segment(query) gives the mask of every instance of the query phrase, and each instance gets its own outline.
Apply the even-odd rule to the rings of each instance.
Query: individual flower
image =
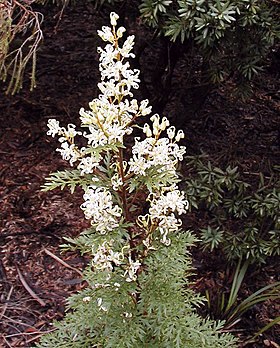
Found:
[[[47,127],[48,125],[49,130],[47,131],[47,135],[51,135],[53,137],[58,134],[61,134],[61,128],[59,124],[59,123],[60,122],[55,119],[49,119],[48,122]]]
[[[117,25],[117,21],[119,18],[119,17],[115,12],[111,12],[110,15],[110,22],[112,26],[116,26]]]
[[[123,182],[121,178],[118,173],[116,173],[112,176],[111,180],[112,186],[115,191],[119,191],[118,190],[123,184]]]
[[[131,256],[129,256],[128,261],[129,261],[128,266],[124,274],[125,280],[128,282],[136,281],[137,279],[137,272],[141,265],[141,262],[137,260],[133,261],[131,258]]]
[[[73,124],[68,124],[66,129],[63,128],[63,134],[62,138],[58,139],[62,142],[66,140],[64,139],[72,139],[77,135],[81,135],[82,133],[78,131],[76,131],[76,126]]]
[[[74,144],[69,145],[66,141],[61,144],[61,149],[56,149],[56,151],[60,152],[63,159],[65,160],[69,160],[71,167],[75,161],[76,162],[80,157],[80,153],[79,152],[76,148],[75,144]]]
[[[104,26],[103,25],[102,30],[97,30],[98,35],[100,36],[103,41],[109,41],[110,43],[114,43],[114,36],[110,27],[106,26]]]
[[[145,116],[151,113],[152,109],[152,106],[148,106],[149,102],[149,100],[147,99],[142,101],[141,100],[139,110],[143,117],[144,116]]]

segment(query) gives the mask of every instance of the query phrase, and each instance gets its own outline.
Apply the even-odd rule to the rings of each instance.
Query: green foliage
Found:
[[[84,189],[92,182],[91,177],[87,174],[81,181],[81,171],[77,170],[68,171],[66,170],[64,171],[60,171],[53,173],[48,177],[46,178],[46,182],[42,187],[42,191],[47,191],[59,188],[62,190],[67,186],[72,194],[75,190],[77,186],[81,186]]]
[[[248,92],[249,82],[262,68],[263,60],[279,35],[279,24],[276,20],[280,10],[273,6],[271,1],[251,0],[230,0],[226,1],[214,0],[209,1],[201,0],[179,0],[175,1],[165,0],[139,0],[134,2],[138,4],[140,15],[144,22],[162,36],[167,36],[172,41],[179,41],[194,62],[199,55],[203,62],[202,79],[215,84],[221,83],[232,77],[238,86],[242,88],[244,94]],[[28,66],[32,65],[31,82],[31,90],[35,87],[36,54],[37,48],[42,38],[41,25],[42,15],[32,9],[33,3],[45,4],[50,3],[55,4],[63,8],[76,1],[64,0],[34,0],[30,2],[1,0],[0,29],[0,79],[8,82],[7,93],[17,93],[22,85],[23,74]],[[129,14],[130,5],[123,0],[94,0],[96,6],[106,5],[113,7],[119,3],[123,8],[127,5]],[[22,21],[16,21],[19,17]]]
[[[208,226],[201,228],[199,233],[203,249],[209,249],[212,251],[215,249],[221,249],[229,260],[234,260],[247,259],[253,262],[264,262],[268,256],[280,255],[280,183],[279,178],[273,176],[269,179],[264,179],[263,175],[259,173],[259,181],[257,189],[253,187],[241,179],[237,167],[228,167],[224,170],[214,166],[209,162],[207,163],[199,158],[188,158],[187,164],[191,173],[185,181],[188,200],[192,209],[198,209],[200,214],[204,212]]]
[[[230,335],[220,333],[221,325],[208,320],[201,319],[195,312],[195,306],[202,304],[202,298],[190,290],[188,277],[192,271],[191,261],[190,257],[186,251],[193,242],[193,237],[188,233],[181,232],[172,236],[171,246],[167,248],[160,243],[155,245],[155,249],[146,259],[144,268],[139,277],[138,282],[123,282],[121,272],[116,268],[106,288],[97,288],[96,284],[102,281],[107,276],[106,272],[97,274],[89,267],[85,272],[85,279],[89,285],[86,289],[71,297],[68,301],[68,313],[63,322],[54,324],[58,329],[50,335],[45,336],[37,347],[43,348],[55,347],[59,348],[110,347],[131,347],[135,348],[152,347],[165,348],[186,347],[192,348],[203,347],[215,348],[234,347],[234,341]],[[90,245],[95,245],[99,243],[97,234],[88,232],[74,242],[82,251],[87,251]],[[100,313],[97,304],[98,298],[102,298],[102,303],[107,310]],[[84,245],[85,236],[88,240]],[[112,237],[117,240],[115,233]],[[121,288],[114,285],[121,284]]]
[[[279,27],[277,27],[277,21],[273,14],[275,10],[268,1],[248,0],[237,0],[225,1],[215,0],[209,1],[201,0],[197,1],[191,0],[173,2],[171,7],[170,2],[165,2],[164,11],[158,9],[158,1],[145,1],[140,5],[141,9],[146,8],[146,11],[142,11],[143,18],[152,13],[154,18],[147,20],[151,25],[160,23],[160,30],[173,41],[180,39],[182,43],[193,39],[197,47],[201,52],[203,59],[214,65],[214,69],[210,68],[213,82],[219,82],[234,71],[242,78],[249,80],[259,71],[263,58],[267,52],[268,48],[272,46],[276,37],[279,37]],[[215,67],[219,67],[216,74],[214,73]]]
[[[208,312],[211,318],[221,320],[225,320],[225,326],[228,328],[234,326],[237,322],[241,320],[244,313],[251,309],[256,305],[265,302],[265,301],[278,299],[280,295],[280,282],[270,284],[256,291],[244,300],[238,303],[238,296],[249,265],[249,260],[245,261],[241,268],[241,259],[236,268],[229,296],[226,296],[225,292],[213,291],[207,291],[206,293],[208,308]],[[272,326],[271,322],[260,331],[263,332]],[[275,319],[274,324],[277,324],[277,319]],[[254,337],[259,334],[258,332]]]
[[[275,42],[280,36],[278,16],[279,16],[279,9],[276,4],[270,1],[254,0],[179,0],[175,1],[161,0],[139,0],[138,2],[141,19],[159,34],[167,37],[173,42],[180,42],[184,52],[188,53],[189,59],[193,62],[191,66],[197,62],[197,58],[202,61],[200,81],[216,84],[222,83],[229,79],[236,83],[236,93],[240,92],[244,97],[249,93],[250,87],[249,81],[262,70],[264,59]],[[168,56],[169,64],[172,64],[172,57]]]

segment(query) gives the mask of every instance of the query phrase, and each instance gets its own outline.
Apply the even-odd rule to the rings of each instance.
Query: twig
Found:
[[[52,330],[42,331],[44,332],[39,331],[29,332],[23,332],[7,335],[4,337],[8,338],[20,336],[31,336],[35,334],[41,336],[41,335],[50,333],[54,331],[56,329],[50,329]]]
[[[17,266],[16,264],[16,269],[18,273],[19,277],[20,280],[25,289],[26,289],[33,299],[34,299],[42,306],[46,306],[46,303],[32,290],[25,280],[21,272]]]
[[[8,305],[8,303],[7,303],[10,299],[11,295],[13,291],[13,286],[11,286],[11,287],[8,294],[6,301],[6,304],[5,302],[4,307],[2,313],[0,314],[0,318],[1,320],[4,315],[7,309]]]
[[[247,172],[245,172],[244,170],[243,174],[247,175],[260,176],[260,173],[250,172],[245,171]],[[266,179],[270,179],[270,177],[266,176],[263,177]]]
[[[24,326],[28,328],[30,328],[30,325],[27,324],[23,322],[15,320],[11,318],[6,316],[7,315],[3,315],[3,319],[4,318],[9,322],[11,322],[19,325]],[[21,331],[16,328],[16,327],[11,325],[11,324],[8,323],[8,325],[9,325],[20,333]]]
[[[81,277],[83,277],[83,273],[79,270],[74,267],[73,267],[61,259],[50,251],[44,248],[45,249],[43,249],[46,254],[50,256],[57,261],[66,267],[73,270],[78,273]]]
[[[3,335],[3,338],[8,347],[12,348],[12,347]]]

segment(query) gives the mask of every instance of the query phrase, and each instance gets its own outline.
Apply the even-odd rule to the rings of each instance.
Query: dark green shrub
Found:
[[[261,173],[260,175],[258,187],[254,188],[246,182],[241,179],[237,167],[233,168],[229,166],[224,170],[213,166],[209,161],[208,163],[198,158],[188,158],[188,166],[190,170],[190,176],[185,180],[186,186],[186,193],[192,209],[197,209],[200,213],[204,212],[207,223],[204,227],[200,229],[200,235],[201,243],[204,249],[214,250],[215,248],[221,249],[229,260],[249,259],[253,262],[264,262],[268,256],[280,255],[280,182],[276,175],[266,180]]]
[[[207,85],[220,84],[230,80],[235,83],[235,92],[239,91],[245,97],[250,90],[250,80],[263,69],[264,59],[277,38],[279,38],[279,25],[278,20],[279,8],[275,7],[271,1],[253,0],[230,0],[226,1],[216,0],[179,0],[175,1],[165,0],[141,0],[132,2],[138,5],[142,20],[160,36],[166,36],[174,43],[173,45],[161,39],[163,45],[167,46],[164,54],[162,50],[160,55],[166,54],[165,66],[160,68],[162,86],[158,89],[161,94],[164,88],[170,88],[170,84],[165,84],[172,74],[175,64],[181,56],[187,55],[191,71],[181,71],[185,76],[192,75],[189,79],[189,84],[195,84],[197,89],[200,85]],[[204,89],[199,93],[207,93],[208,89]]]

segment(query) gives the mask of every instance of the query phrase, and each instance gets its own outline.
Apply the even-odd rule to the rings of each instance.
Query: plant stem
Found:
[[[123,164],[123,149],[121,148],[119,148],[118,158],[119,166],[119,174],[122,181],[121,198],[122,198],[124,214],[126,221],[129,221],[129,212],[127,204],[127,195],[125,182],[125,178]]]

